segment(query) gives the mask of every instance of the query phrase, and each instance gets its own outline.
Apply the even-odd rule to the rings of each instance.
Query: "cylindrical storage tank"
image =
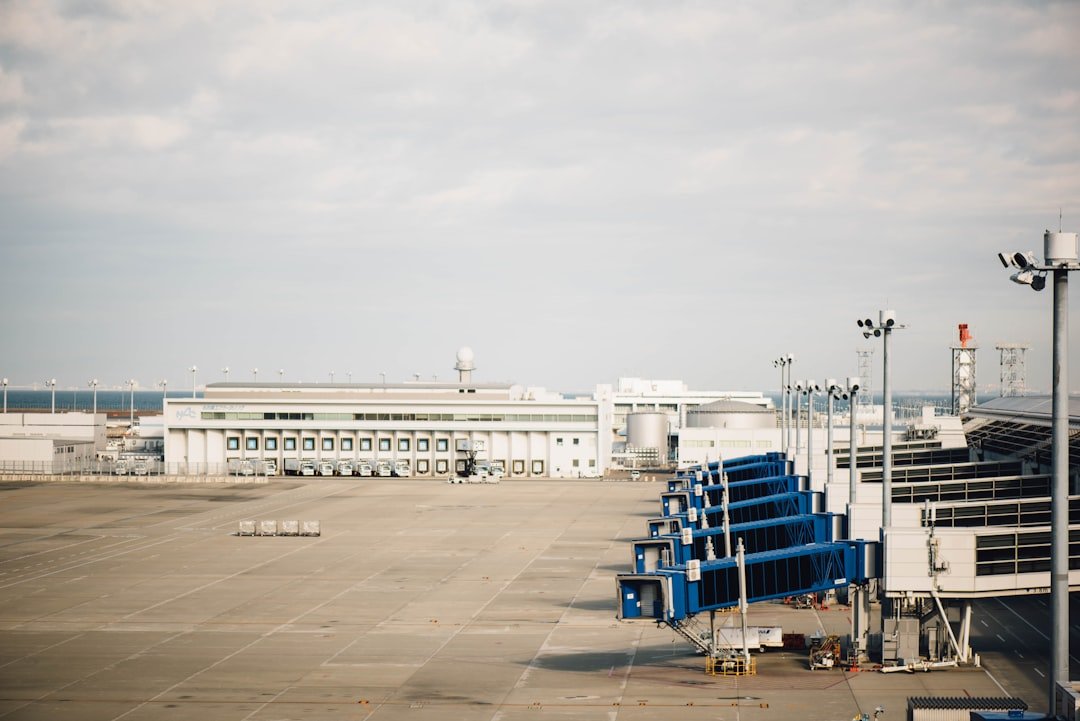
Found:
[[[666,454],[668,446],[669,422],[666,413],[654,411],[640,411],[627,413],[627,446],[635,448],[656,448],[662,457]]]
[[[687,427],[694,428],[764,429],[776,428],[776,412],[750,403],[727,400],[721,400],[689,409],[687,413]]]

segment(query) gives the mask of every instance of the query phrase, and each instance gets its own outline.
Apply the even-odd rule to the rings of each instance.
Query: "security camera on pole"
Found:
[[[1069,687],[1069,499],[1068,354],[1068,272],[1080,269],[1076,233],[1052,232],[1047,230],[1044,234],[1044,265],[1038,264],[1032,252],[999,253],[998,258],[1006,268],[1013,267],[1018,269],[1009,279],[1038,291],[1045,289],[1047,273],[1052,273],[1053,289],[1052,413],[1051,450],[1051,565],[1050,574],[1051,606],[1051,667],[1049,677],[1049,714],[1056,713],[1057,687]]]

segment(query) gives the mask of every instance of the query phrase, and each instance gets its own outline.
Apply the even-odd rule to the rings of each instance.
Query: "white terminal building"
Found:
[[[170,472],[198,474],[217,471],[243,460],[275,460],[279,469],[289,467],[288,460],[386,462],[407,467],[411,476],[437,476],[464,471],[467,453],[472,450],[476,461],[501,466],[509,477],[543,477],[568,478],[600,476],[613,467],[632,466],[645,459],[650,466],[665,465],[674,454],[678,432],[695,407],[722,399],[737,399],[772,415],[772,400],[754,392],[694,392],[680,382],[622,378],[617,385],[599,385],[592,397],[574,397],[514,384],[473,383],[474,360],[471,350],[463,348],[457,354],[458,381],[362,384],[208,383],[201,398],[168,397],[164,409],[165,462]]]

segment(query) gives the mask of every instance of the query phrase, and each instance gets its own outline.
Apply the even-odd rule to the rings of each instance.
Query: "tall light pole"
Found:
[[[793,392],[795,405],[794,410],[795,432],[795,449],[793,455],[796,456],[800,452],[802,447],[800,422],[801,418],[802,393],[805,388],[805,381],[799,380],[793,384],[789,384],[788,389]]]
[[[6,415],[7,411],[7,390],[9,383],[9,379],[6,377],[0,379],[0,384],[2,384],[3,390],[3,411]]]
[[[847,377],[847,389],[849,397],[849,411],[851,416],[850,431],[850,442],[849,449],[850,463],[849,467],[850,475],[849,504],[854,503],[858,478],[856,461],[857,451],[857,425],[856,421],[857,411],[857,393],[860,387],[860,379],[856,377]]]
[[[189,370],[192,374],[192,398],[196,398],[196,380],[197,366],[194,365],[189,368]]]
[[[792,430],[791,415],[793,408],[793,401],[791,393],[792,375],[792,369],[794,358],[791,354],[786,355],[787,383],[785,387],[787,394],[787,430],[785,442],[785,449],[790,451],[792,439]]]
[[[864,338],[875,337],[882,337],[883,341],[883,439],[882,478],[882,532],[891,525],[892,443],[892,406],[889,343],[892,331],[906,326],[897,324],[895,310],[881,310],[879,314],[879,320],[876,326],[870,318],[857,320],[857,326],[862,328]]]
[[[166,379],[162,379],[159,383],[163,391],[163,400],[167,398],[167,386],[168,382]]]
[[[1051,271],[1053,283],[1053,312],[1051,470],[1051,624],[1052,632],[1048,714],[1056,711],[1056,686],[1069,684],[1069,539],[1068,486],[1069,444],[1068,415],[1068,271],[1080,270],[1077,243],[1078,234],[1046,231],[1044,235],[1044,265],[1037,264],[1032,253],[998,254],[999,259],[1007,269],[1011,265],[1019,270],[1010,277],[1015,282],[1030,286],[1035,290],[1042,290],[1046,283],[1046,273]]]
[[[88,381],[88,386],[92,388],[93,394],[93,414],[96,415],[97,411],[97,388],[99,384],[99,380],[95,378]]]
[[[224,377],[224,382],[228,383],[228,376],[230,369],[227,365],[221,369]]]
[[[332,370],[329,371],[330,383],[333,384],[334,380],[335,372]]]
[[[57,382],[55,378],[45,381],[45,386],[51,386],[51,413],[55,414],[55,388]]]
[[[256,367],[252,369],[253,377],[253,381],[257,383],[258,368]]]
[[[807,397],[808,414],[807,433],[807,475],[808,481],[812,481],[813,445],[813,426],[814,404],[814,395],[821,390],[814,380],[807,380],[804,391]]]
[[[847,395],[836,379],[827,379],[824,390],[827,394],[827,483],[831,484],[834,480],[834,426],[833,421],[834,401],[846,399]]]
[[[285,372],[283,368],[281,370],[280,368],[278,372],[279,376],[279,383],[283,383],[283,379],[284,375]]]
[[[348,379],[348,383],[351,384],[352,382],[352,372],[350,371],[346,371],[346,374]]]
[[[129,386],[130,392],[130,417],[129,424],[132,429],[134,425],[134,386],[136,382],[134,379],[129,379],[127,382]]]
[[[380,374],[382,380],[382,384],[385,385],[386,383],[386,372],[384,371],[379,373],[379,376]]]
[[[781,410],[781,422],[780,426],[781,446],[785,455],[788,451],[787,428],[789,424],[788,413],[786,381],[785,374],[792,359],[791,355],[789,354],[773,361],[773,366],[780,368],[780,385],[782,409]]]

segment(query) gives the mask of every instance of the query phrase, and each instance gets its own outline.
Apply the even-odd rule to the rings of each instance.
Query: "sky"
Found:
[[[792,353],[795,379],[856,375],[856,350],[874,348],[875,384],[880,389],[881,341],[864,341],[854,321],[891,307],[902,325],[889,346],[894,389],[949,389],[957,323],[968,323],[978,346],[978,387],[987,392],[999,384],[998,343],[1027,343],[1027,385],[1045,392],[1051,379],[1051,294],[1010,283],[998,250],[1041,250],[1044,229],[1080,230],[1080,3],[800,2],[368,1],[0,1],[0,308],[0,373],[21,388],[55,377],[59,388],[167,381],[171,390],[211,381],[252,379],[271,380],[363,382],[452,379],[455,352],[469,345],[477,358],[474,379],[584,392],[623,376],[684,380],[692,389],[775,390],[780,380],[772,359]],[[1079,330],[1070,339],[1072,388],[1080,388]]]

